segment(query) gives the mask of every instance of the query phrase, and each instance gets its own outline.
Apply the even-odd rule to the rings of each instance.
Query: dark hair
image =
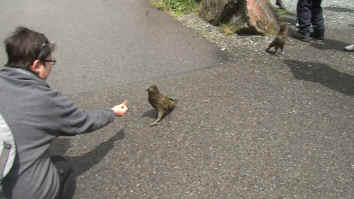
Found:
[[[47,58],[53,52],[55,48],[55,44],[49,42],[48,38],[44,34],[31,30],[25,27],[17,27],[14,33],[4,40],[6,50],[8,57],[8,61],[6,66],[11,67],[18,67],[26,69],[36,60],[40,60],[41,61]]]

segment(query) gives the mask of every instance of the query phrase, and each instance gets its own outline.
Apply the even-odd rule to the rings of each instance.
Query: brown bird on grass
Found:
[[[163,117],[167,114],[173,110],[176,104],[176,100],[169,97],[165,96],[162,94],[160,92],[157,86],[156,85],[152,85],[147,89],[148,95],[148,100],[151,105],[157,112],[157,119],[150,124],[150,126],[151,126],[157,125],[158,121],[159,123]]]
[[[288,24],[284,23],[280,25],[280,29],[277,35],[273,41],[270,44],[266,50],[269,53],[276,54],[279,48],[281,49],[281,53],[284,54],[283,50],[288,36]],[[274,51],[272,51],[269,49],[273,48],[274,46]]]

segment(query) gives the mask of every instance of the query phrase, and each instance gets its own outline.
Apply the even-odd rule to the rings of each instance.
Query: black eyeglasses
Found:
[[[49,62],[53,65],[57,64],[56,63],[56,60],[43,60],[43,62]]]

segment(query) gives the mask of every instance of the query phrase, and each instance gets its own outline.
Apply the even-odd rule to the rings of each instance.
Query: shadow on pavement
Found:
[[[124,139],[125,135],[123,128],[108,140],[102,143],[93,150],[81,156],[75,157],[66,157],[70,162],[75,171],[67,177],[66,183],[68,186],[64,186],[65,199],[71,199],[74,195],[76,187],[76,178],[101,161],[108,153],[113,148],[116,141]],[[59,139],[52,145],[54,145],[51,150],[53,150],[60,155],[63,155],[70,146],[70,139],[65,138],[63,139]],[[69,187],[66,190],[65,187]]]
[[[311,46],[318,49],[327,50],[333,49],[334,50],[344,51],[344,47],[349,44],[348,43],[341,41],[326,38],[325,37],[324,44],[311,43]]]
[[[322,9],[331,11],[336,12],[341,12],[354,13],[354,10],[352,9],[340,7],[328,6],[330,7],[325,7]]]
[[[349,45],[347,42],[326,38],[326,34],[325,33],[324,41],[325,42],[321,43],[316,42],[313,38],[309,44],[313,47],[322,50],[335,50],[344,51],[344,47],[347,45]],[[301,41],[294,37],[294,35],[297,31],[295,25],[289,28],[288,35],[293,39],[299,41]],[[295,21],[291,21],[291,19],[289,19],[288,23],[293,24],[297,23]]]
[[[60,138],[55,140],[51,146],[50,149],[52,155],[59,155],[61,156],[65,154],[66,152],[71,146],[70,138],[60,137]]]
[[[123,129],[118,132],[112,137],[108,140],[102,143],[93,150],[81,156],[75,157],[71,157],[69,158],[72,163],[73,163],[76,176],[78,176],[85,172],[93,166],[101,161],[108,153],[113,148],[116,141],[124,139],[125,136],[124,129]]]
[[[354,76],[338,71],[325,64],[320,63],[308,62],[304,62],[293,60],[285,60],[284,62],[287,64],[296,79],[315,82],[319,83],[329,88],[350,96],[354,96]]]

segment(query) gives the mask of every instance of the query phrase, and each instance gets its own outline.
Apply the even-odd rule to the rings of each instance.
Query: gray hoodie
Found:
[[[57,170],[51,161],[48,150],[51,143],[57,136],[73,136],[82,133],[87,133],[103,127],[113,121],[114,117],[114,112],[110,109],[104,109],[92,111],[81,110],[76,106],[66,97],[57,91],[50,88],[46,81],[40,79],[32,73],[22,69],[9,67],[6,67],[0,70],[0,112],[8,124],[14,135],[17,148],[17,152],[14,166],[4,182],[4,190],[9,199],[54,199],[58,194],[60,184]]]

